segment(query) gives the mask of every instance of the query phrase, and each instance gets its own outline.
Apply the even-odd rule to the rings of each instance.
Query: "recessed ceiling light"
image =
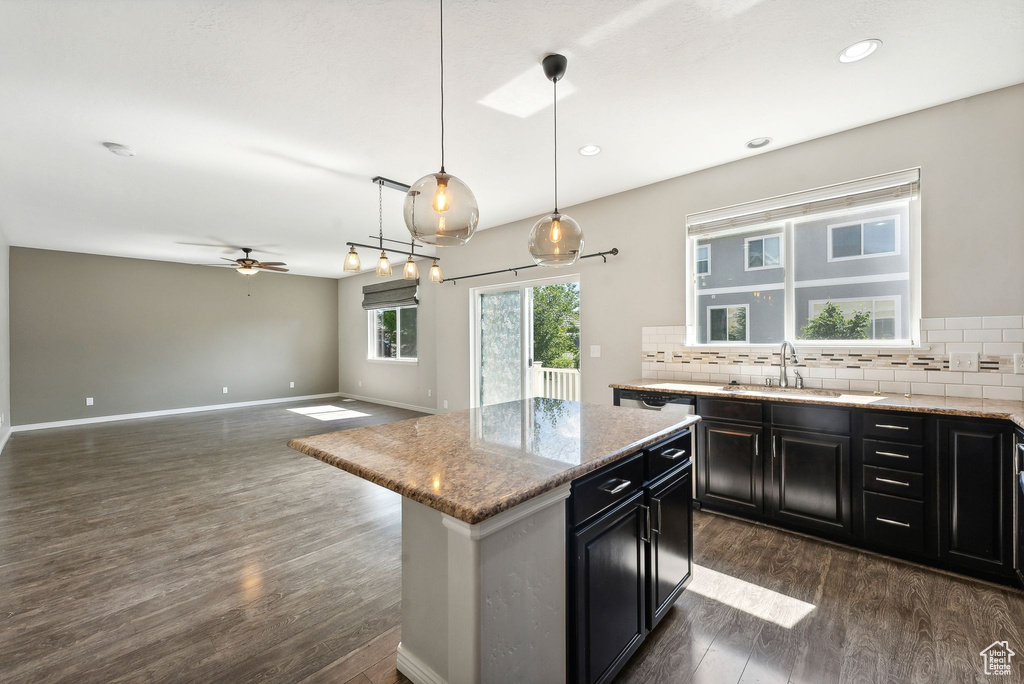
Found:
[[[581,155],[586,156],[594,156],[600,153],[601,149],[598,145],[589,144],[583,146],[578,150]]]
[[[127,157],[132,157],[136,155],[135,150],[127,146],[118,143],[110,142],[104,142],[103,146],[116,155]]]
[[[869,56],[881,46],[882,41],[875,39],[869,39],[853,44],[838,54],[838,60],[843,63],[849,63],[861,60]]]
[[[756,149],[764,147],[768,145],[772,142],[772,138],[768,137],[759,137],[751,140],[746,143],[747,148]]]

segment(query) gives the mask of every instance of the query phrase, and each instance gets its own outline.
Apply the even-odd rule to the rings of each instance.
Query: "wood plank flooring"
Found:
[[[322,400],[15,434],[0,458],[0,682],[277,682],[383,684],[408,681],[395,670],[395,650],[400,639],[400,497],[287,448],[288,438],[412,417],[413,412],[369,404]],[[616,681],[633,683],[672,682],[819,684],[830,682],[984,682],[979,652],[998,637],[1019,653],[1015,681],[1024,682],[1024,595],[730,518],[696,513],[696,573],[692,585]],[[286,409],[331,404],[368,415],[324,422]]]

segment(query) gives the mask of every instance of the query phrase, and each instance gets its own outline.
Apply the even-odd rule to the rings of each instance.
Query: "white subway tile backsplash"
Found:
[[[1002,338],[1004,342],[1024,342],[1024,329],[1012,329],[1008,328],[1002,330]]]
[[[1024,387],[1024,375],[1002,374],[1002,383],[1004,386],[1019,387]]]
[[[850,390],[855,391],[874,392],[879,390],[879,384],[877,381],[859,380],[850,380]]]
[[[999,399],[1016,401],[1020,401],[1024,400],[1024,388],[1014,387],[1007,387],[985,386],[983,389],[983,397],[987,399]]]
[[[932,330],[925,333],[928,342],[963,342],[963,330]]]
[[[969,398],[982,398],[982,386],[978,385],[946,385],[946,396],[952,397]]]
[[[859,380],[863,379],[863,369],[838,368],[835,372],[836,379],[855,380]]]
[[[962,330],[973,329],[978,329],[982,328],[982,317],[954,317],[945,319],[945,329],[958,329]]]
[[[822,389],[841,390],[849,390],[850,388],[848,380],[834,379],[826,379],[822,379]]]
[[[964,342],[996,342],[1003,341],[1003,335],[1005,331],[1001,329],[981,329],[973,330],[964,330]]]
[[[945,396],[945,386],[937,383],[911,383],[911,392],[914,394],[919,394],[941,396]]]
[[[963,372],[956,372],[928,371],[928,381],[933,383],[950,384],[963,384]]]
[[[976,353],[981,354],[983,351],[983,343],[979,342],[963,342],[959,343],[949,343],[945,345],[946,349],[945,350],[946,354],[961,353]]]
[[[879,384],[879,391],[885,393],[906,394],[910,389],[910,383],[902,382],[891,382],[881,381]]]
[[[864,380],[883,381],[894,381],[894,370],[884,369],[874,369],[868,368],[864,370]]]
[[[1024,327],[1024,316],[1018,315],[1013,316],[991,316],[983,317],[983,328],[1020,328]]]
[[[810,377],[822,379],[829,378],[835,379],[836,375],[836,369],[825,367],[810,367],[806,370]]]
[[[928,372],[923,370],[897,370],[894,374],[895,381],[906,382],[928,382]]]
[[[922,318],[921,323],[921,327],[922,331],[937,330],[941,330],[945,328],[945,318]]]
[[[965,384],[980,385],[1001,385],[1002,383],[1001,375],[994,373],[963,373],[963,380]]]
[[[989,343],[984,343],[984,349],[983,353],[987,355],[998,356],[1011,356],[1016,353],[1024,353],[1024,342],[993,342]]]

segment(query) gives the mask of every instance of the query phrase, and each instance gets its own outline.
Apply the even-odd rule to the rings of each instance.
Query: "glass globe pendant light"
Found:
[[[554,90],[554,210],[535,223],[529,237],[528,248],[535,263],[539,266],[549,266],[560,267],[573,265],[581,254],[584,244],[583,231],[577,221],[558,211],[557,186],[557,82],[564,76],[567,65],[567,59],[558,53],[546,56],[542,62],[546,77],[552,81]]]
[[[441,246],[455,246],[462,245],[469,241],[475,232],[479,221],[478,206],[475,196],[465,183],[445,170],[444,141],[444,83],[443,60],[443,0],[439,0],[441,24],[440,57],[441,147],[441,164],[439,172],[426,175],[413,183],[406,195],[404,203],[404,217],[407,228],[414,239],[426,244]]]
[[[383,217],[382,206],[382,194],[383,182],[378,180],[379,194],[379,244],[381,249],[381,253],[376,266],[376,275],[382,277],[387,277],[392,275],[392,268],[386,253],[383,248],[382,215]]]

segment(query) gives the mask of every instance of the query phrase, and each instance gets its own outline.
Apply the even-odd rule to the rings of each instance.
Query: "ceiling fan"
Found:
[[[263,270],[279,272],[288,272],[288,268],[281,268],[287,264],[284,262],[264,262],[251,258],[252,248],[241,248],[245,256],[241,258],[233,259],[222,257],[222,259],[230,263],[220,264],[210,264],[217,266],[231,266],[235,268],[237,272],[247,276],[255,275],[259,270]]]

